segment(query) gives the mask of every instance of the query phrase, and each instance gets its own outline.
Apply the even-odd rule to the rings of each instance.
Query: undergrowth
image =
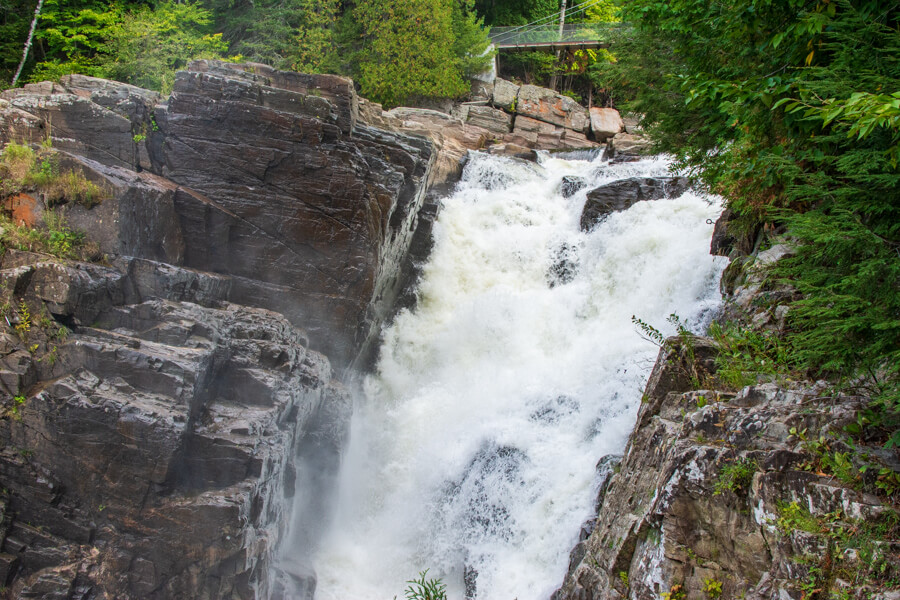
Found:
[[[803,593],[805,598],[870,598],[876,592],[895,589],[900,585],[900,558],[894,549],[900,541],[900,515],[891,509],[864,519],[851,518],[839,510],[821,515],[814,515],[799,501],[779,503],[777,517],[773,523],[782,535],[789,536],[799,531],[819,538],[827,550],[819,554],[798,556],[794,561],[805,568],[807,575],[797,580],[797,586]]]
[[[20,219],[14,219],[9,211],[0,211],[0,255],[10,248],[25,251],[49,254],[58,258],[81,260],[98,260],[101,256],[97,245],[86,240],[85,235],[69,227],[64,216],[56,207],[62,204],[73,202],[90,208],[100,203],[106,192],[99,186],[90,181],[81,173],[71,169],[62,171],[59,167],[58,158],[49,143],[45,143],[37,150],[10,141],[4,148],[0,157],[0,201],[20,193],[26,193],[43,203],[43,210],[34,210],[35,222],[32,227]]]
[[[62,170],[59,165],[59,160],[49,143],[45,143],[36,151],[28,146],[10,142],[5,147],[0,155],[0,196],[4,197],[21,192],[34,192],[42,196],[46,205],[50,207],[69,202],[77,203],[90,208],[102,202],[105,192],[101,187],[87,179],[84,174],[73,169]]]

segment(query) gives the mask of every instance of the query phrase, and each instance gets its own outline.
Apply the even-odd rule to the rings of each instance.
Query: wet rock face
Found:
[[[186,245],[184,265],[235,276],[231,299],[239,303],[259,305],[281,312],[310,331],[314,344],[339,363],[347,364],[362,341],[377,327],[381,303],[390,302],[389,279],[411,238],[432,158],[432,144],[421,138],[356,126],[352,105],[329,101],[328,90],[343,84],[346,96],[353,96],[350,80],[322,75],[323,95],[303,94],[300,84],[237,71],[217,63],[200,62],[194,71],[179,73],[169,103],[156,111],[162,142],[151,147],[156,169],[169,179],[194,191],[175,200]],[[309,79],[309,90],[321,80]]]
[[[199,61],[177,76],[173,93],[164,105],[157,94],[122,84],[80,76],[4,92],[5,108],[0,111],[0,140],[41,140],[50,133],[55,147],[72,155],[69,161],[112,192],[112,200],[85,215],[74,214],[73,223],[95,237],[106,252],[150,258],[233,277],[229,300],[278,311],[309,331],[313,345],[342,367],[350,364],[358,348],[376,333],[398,290],[397,267],[412,238],[434,158],[434,145],[423,137],[375,129],[358,122],[358,102],[349,78],[281,72],[262,65]]]
[[[655,200],[680,196],[689,188],[690,183],[688,179],[681,177],[647,177],[645,178],[632,178],[620,180],[598,187],[588,193],[586,202],[581,217],[581,229],[587,231],[611,213],[627,209],[635,203],[640,201]]]
[[[0,423],[0,474],[4,517],[0,526],[7,585],[16,597],[103,598],[254,598],[269,585],[267,577],[288,522],[285,498],[293,494],[293,481],[286,476],[319,415],[349,406],[347,394],[333,379],[327,358],[309,350],[307,336],[279,314],[225,302],[229,287],[221,277],[141,260],[121,260],[119,268],[39,262],[6,269],[6,262],[27,262],[35,257],[6,254],[3,267],[5,301],[15,301],[33,316],[33,325],[18,338],[5,331],[0,371],[4,410]]]
[[[573,550],[568,574],[553,600],[657,599],[667,592],[689,600],[708,598],[709,581],[718,586],[721,598],[800,600],[806,596],[802,584],[816,579],[827,540],[796,527],[780,526],[785,507],[795,503],[814,518],[827,520],[837,514],[856,520],[878,520],[887,509],[878,498],[843,487],[833,478],[803,468],[810,458],[791,429],[814,432],[837,430],[852,419],[859,399],[834,397],[831,402],[820,402],[825,385],[784,387],[772,383],[749,386],[736,393],[691,389],[682,348],[676,356],[662,352],[647,386],[638,419],[618,471],[606,480],[599,501],[599,513],[588,537]],[[694,340],[694,351],[703,370],[714,369],[714,348],[702,339]],[[834,587],[854,591],[853,585],[835,580]],[[857,557],[845,556],[843,566],[852,566]]]
[[[280,547],[304,548],[314,543],[344,445],[349,417],[349,395],[333,375],[369,345],[395,302],[435,161],[435,143],[422,136],[381,129],[362,122],[352,82],[344,78],[279,72],[262,65],[231,65],[203,60],[178,76],[174,92],[164,105],[156,94],[121,84],[78,76],[4,92],[0,104],[0,142],[52,140],[62,167],[76,169],[105,190],[103,203],[90,209],[67,204],[63,209],[70,225],[86,232],[106,257],[104,265],[63,262],[43,255],[7,250],[0,265],[0,300],[10,321],[0,320],[0,580],[16,598],[233,598],[294,597],[315,580],[304,564],[277,565]],[[295,501],[298,519],[287,519]]]

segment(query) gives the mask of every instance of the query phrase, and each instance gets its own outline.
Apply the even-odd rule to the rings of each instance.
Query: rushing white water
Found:
[[[419,303],[414,312],[402,312],[386,332],[377,373],[367,379],[355,413],[334,525],[316,558],[319,600],[383,600],[402,595],[408,581],[424,569],[447,582],[450,599],[463,598],[463,564],[477,572],[477,599],[544,600],[560,585],[582,522],[591,516],[596,490],[595,463],[606,454],[622,452],[658,348],[640,337],[631,320],[632,314],[670,333],[666,318],[672,311],[698,326],[719,305],[718,280],[724,262],[708,255],[711,223],[721,209],[716,202],[689,192],[677,199],[643,202],[610,217],[588,234],[578,228],[587,189],[566,200],[558,191],[563,175],[585,176],[591,187],[624,177],[668,174],[663,158],[610,166],[600,161],[544,159],[537,165],[475,153],[456,192],[445,200],[435,228],[435,247],[418,289]],[[574,276],[553,281],[554,268]]]

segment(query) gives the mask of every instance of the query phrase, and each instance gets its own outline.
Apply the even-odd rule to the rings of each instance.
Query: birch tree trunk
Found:
[[[38,0],[34,15],[26,42],[24,47],[21,61],[11,83],[11,87],[15,87],[17,81],[23,69],[26,62],[27,56],[31,46],[38,19],[42,8],[43,0]]]

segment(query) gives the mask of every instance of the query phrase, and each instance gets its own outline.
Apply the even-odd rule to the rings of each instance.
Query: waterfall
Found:
[[[665,318],[673,312],[699,330],[719,307],[718,280],[726,260],[708,255],[711,224],[721,210],[717,199],[688,192],[678,198],[641,203],[610,216],[588,234],[579,230],[579,219],[588,189],[623,177],[668,175],[668,163],[661,157],[610,166],[601,160],[543,157],[536,164],[474,152],[454,193],[445,199],[434,229],[435,246],[418,287],[418,304],[413,311],[402,311],[386,331],[376,372],[365,379],[353,416],[350,446],[344,460],[334,520],[315,558],[319,600],[384,600],[403,596],[407,581],[429,568],[428,577],[442,577],[452,600],[465,597],[464,569],[482,600],[546,600],[561,582],[582,523],[593,515],[597,481],[596,463],[605,455],[623,452],[657,348],[640,336],[631,320],[632,314],[668,333],[674,333]],[[589,187],[566,199],[559,191],[563,176],[584,177]]]

